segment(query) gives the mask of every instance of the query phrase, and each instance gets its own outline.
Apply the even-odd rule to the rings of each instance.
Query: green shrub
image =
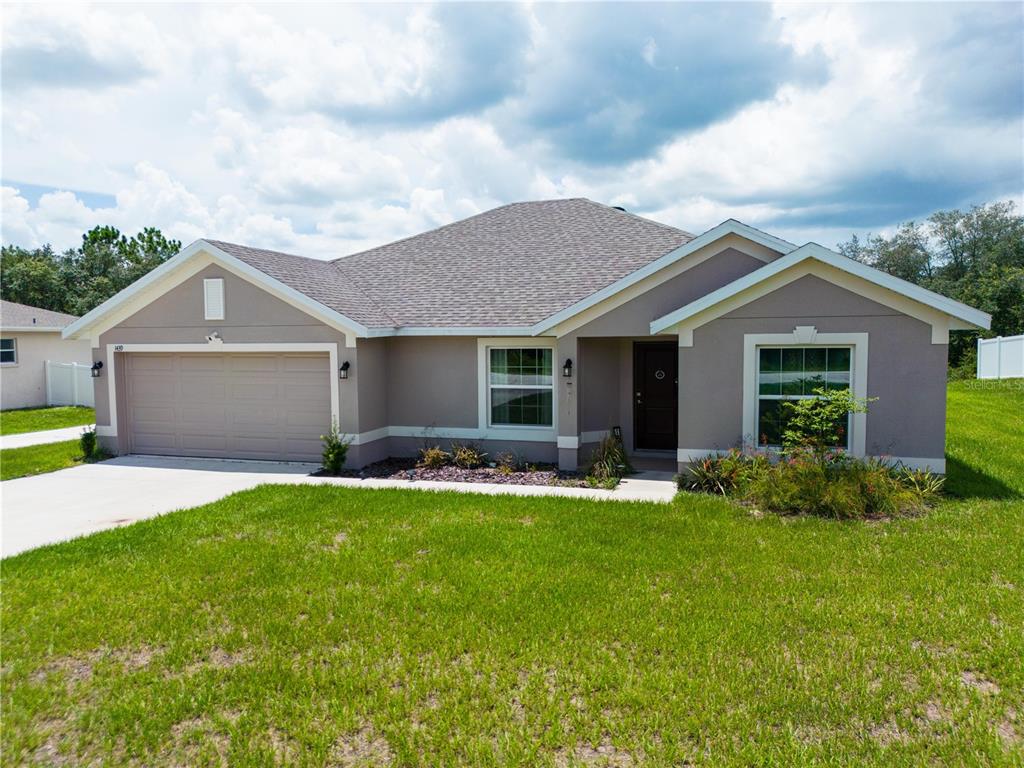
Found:
[[[95,427],[85,429],[81,434],[80,441],[80,447],[85,459],[90,459],[97,455],[97,435]]]
[[[743,454],[737,449],[733,449],[726,454],[706,456],[694,462],[687,471],[676,477],[677,485],[682,490],[690,490],[727,496],[734,495],[753,474],[769,463],[766,454]]]
[[[865,460],[852,458],[841,452],[817,453],[814,448],[794,449],[774,461],[765,453],[745,454],[735,450],[720,456],[708,456],[695,462],[688,472],[678,479],[680,488],[729,496],[764,511],[782,515],[804,514],[839,519],[862,519],[918,514],[936,502],[942,486],[942,479],[931,473],[889,465],[876,459]]]
[[[621,440],[610,434],[600,442],[591,457],[591,461],[587,473],[588,477],[592,477],[599,481],[613,480],[617,481],[633,471]]]
[[[417,467],[431,469],[436,469],[441,468],[450,464],[452,460],[452,455],[444,451],[439,445],[435,445],[421,449]]]
[[[849,413],[867,413],[869,399],[854,397],[849,390],[829,390],[818,388],[813,391],[818,397],[783,401],[783,407],[786,419],[783,435],[783,446],[786,451],[812,450],[819,458],[847,442],[847,426]]]
[[[483,466],[488,455],[480,450],[475,444],[453,444],[451,452],[452,462],[457,466],[466,469],[474,469]]]
[[[351,440],[339,432],[337,423],[332,421],[328,434],[320,436],[323,442],[322,463],[324,471],[337,476],[342,472]]]

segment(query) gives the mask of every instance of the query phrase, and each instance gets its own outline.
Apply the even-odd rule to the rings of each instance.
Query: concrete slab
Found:
[[[81,425],[73,427],[11,435],[0,436],[0,449],[14,448],[65,441],[79,438],[84,430],[92,425]]]
[[[397,488],[524,496],[559,496],[600,500],[670,502],[676,492],[673,482],[644,478],[642,474],[624,480],[616,490],[536,486],[346,478],[317,478],[309,475],[318,465],[306,464],[161,457],[128,456],[37,476],[0,482],[0,555],[7,557],[33,548],[132,523],[170,512],[209,503],[235,492],[266,484],[327,484],[363,488]]]

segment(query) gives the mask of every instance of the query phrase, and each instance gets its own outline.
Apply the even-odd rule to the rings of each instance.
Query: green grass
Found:
[[[0,450],[0,481],[51,472],[78,465],[85,460],[78,440],[67,441]]]
[[[1021,765],[1024,761],[1024,439],[1021,390],[955,385],[950,389],[950,487],[960,495],[925,517],[884,523],[758,518],[715,498],[684,495],[673,506],[267,485],[199,508],[12,557],[3,563],[3,763],[309,765],[591,765],[791,765]]]
[[[9,435],[91,424],[95,421],[94,409],[85,407],[70,406],[52,407],[0,411],[0,435]]]

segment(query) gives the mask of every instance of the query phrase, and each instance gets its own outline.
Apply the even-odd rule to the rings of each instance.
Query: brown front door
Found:
[[[678,349],[676,343],[650,342],[635,342],[634,350],[634,448],[639,449],[662,450],[677,450],[678,359]]]

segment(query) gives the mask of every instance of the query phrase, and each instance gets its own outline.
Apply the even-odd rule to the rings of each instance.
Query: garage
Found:
[[[322,436],[331,424],[331,370],[328,354],[169,353],[134,353],[124,353],[125,408],[131,453],[143,454],[273,460],[320,461]]]

